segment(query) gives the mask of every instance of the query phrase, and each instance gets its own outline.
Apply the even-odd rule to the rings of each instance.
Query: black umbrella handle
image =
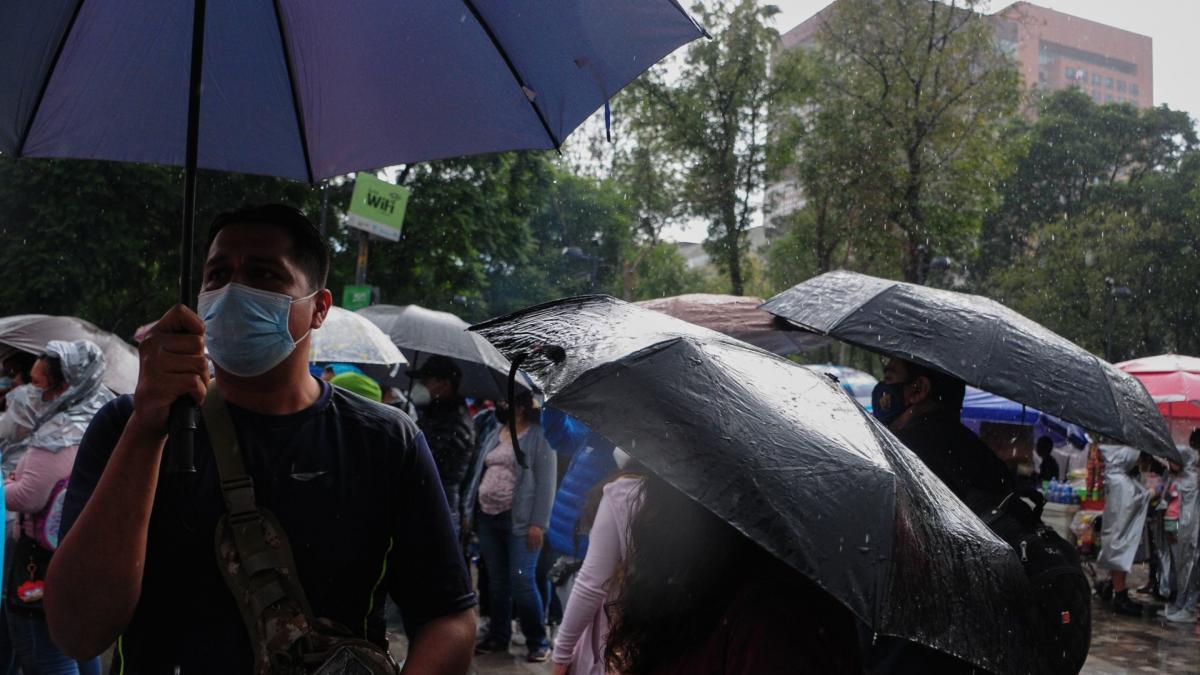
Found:
[[[173,474],[193,473],[196,471],[194,461],[194,443],[197,426],[198,409],[190,398],[182,397],[174,402],[170,409],[168,427],[169,433],[164,462],[167,472]]]
[[[518,354],[512,359],[508,376],[507,387],[507,399],[509,406],[509,417],[508,422],[510,435],[515,456],[521,467],[528,468],[525,454],[519,445],[517,429],[515,400],[516,392],[516,377],[520,367],[528,358],[531,354],[542,354],[557,364],[562,363],[567,355],[562,347],[555,345],[543,345],[534,348],[531,352],[523,352]]]
[[[511,441],[516,459],[521,467],[528,468],[526,457],[519,444],[517,427],[515,397],[516,391],[516,378],[520,365],[528,358],[529,354],[524,352],[515,356],[511,363],[507,383],[508,423]]]

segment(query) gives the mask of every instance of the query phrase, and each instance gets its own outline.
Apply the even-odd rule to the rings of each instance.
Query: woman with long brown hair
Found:
[[[856,623],[851,613],[827,594],[689,497],[653,475],[642,481],[640,505],[630,524],[628,556],[622,568],[618,598],[608,608],[611,625],[604,657],[611,672],[662,675],[772,675],[795,673],[828,675],[861,672]]]

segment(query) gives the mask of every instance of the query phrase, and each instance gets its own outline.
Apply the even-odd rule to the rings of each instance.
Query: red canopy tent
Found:
[[[1118,368],[1131,374],[1143,384],[1158,405],[1164,416],[1174,418],[1200,419],[1200,358],[1171,354],[1166,354],[1116,364]]]

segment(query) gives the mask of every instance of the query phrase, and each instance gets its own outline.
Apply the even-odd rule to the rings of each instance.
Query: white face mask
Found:
[[[218,367],[238,377],[255,377],[267,372],[285,360],[295,349],[297,342],[304,340],[312,330],[306,332],[298,341],[292,338],[289,328],[290,309],[292,304],[314,297],[319,291],[295,300],[288,295],[255,289],[238,283],[230,283],[222,288],[200,294],[198,300],[198,312],[206,327],[205,341],[209,356]]]

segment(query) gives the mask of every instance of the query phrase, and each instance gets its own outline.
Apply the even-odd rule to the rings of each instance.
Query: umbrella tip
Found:
[[[549,344],[538,347],[535,351],[544,355],[556,364],[561,364],[566,358],[566,353],[564,348],[557,345]]]

